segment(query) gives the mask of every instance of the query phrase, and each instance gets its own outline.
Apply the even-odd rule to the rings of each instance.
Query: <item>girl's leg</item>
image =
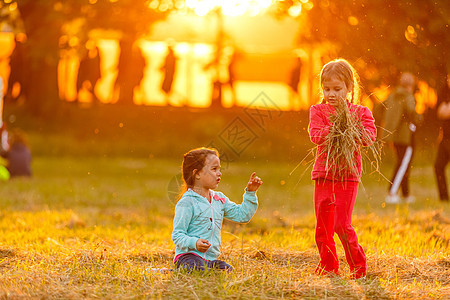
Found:
[[[338,235],[343,245],[347,261],[353,278],[359,278],[365,276],[367,271],[366,258],[363,248],[359,245],[357,236],[355,231],[351,224],[353,210],[358,188],[358,182],[344,182],[335,184],[336,205],[335,222],[335,231]]]
[[[225,270],[229,272],[233,271],[233,267],[225,262],[220,260],[214,260],[212,261],[208,261],[208,267],[210,268],[222,270]]]
[[[334,273],[338,275],[339,266],[334,239],[333,240],[334,233],[335,207],[332,183],[331,181],[323,180],[316,180],[314,197],[316,220],[317,220],[315,238],[320,256],[320,261],[316,271],[317,274],[330,273]]]
[[[207,261],[202,258],[196,255],[188,253],[189,254],[185,254],[178,258],[176,262],[176,269],[181,269],[185,271],[190,272],[194,270],[205,270],[207,266]]]

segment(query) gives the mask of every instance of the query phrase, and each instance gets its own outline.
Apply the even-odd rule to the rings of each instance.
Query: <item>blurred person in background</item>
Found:
[[[95,93],[95,88],[97,81],[101,78],[100,65],[100,61],[99,50],[97,46],[93,47],[86,47],[87,51],[84,57],[80,61],[78,72],[77,81],[77,90],[78,96],[81,89],[86,88],[92,95],[93,103],[98,105],[99,101]]]
[[[22,130],[14,129],[9,132],[9,149],[2,149],[1,156],[6,159],[6,168],[8,169],[11,178],[20,176],[25,177],[30,177],[32,174],[31,167],[32,157],[30,149],[28,146],[27,139],[25,134]]]
[[[386,203],[393,204],[401,203],[401,199],[397,193],[400,187],[405,203],[413,203],[416,199],[410,195],[409,184],[409,176],[412,158],[414,153],[414,134],[416,130],[416,126],[421,123],[423,117],[416,112],[416,100],[414,96],[415,79],[411,73],[403,73],[400,78],[399,84],[384,102],[385,109],[384,118],[385,121],[383,134],[383,138],[389,145],[393,146],[396,156],[396,163],[392,179],[389,188],[389,192],[385,199]]]
[[[437,110],[437,116],[440,121],[441,119],[441,125],[439,137],[439,144],[436,158],[434,168],[438,189],[440,200],[448,202],[449,200],[445,169],[450,157],[450,74],[447,74],[446,81],[438,95]]]
[[[5,97],[6,101],[15,101],[19,99],[24,93],[27,88],[28,80],[29,82],[25,58],[25,52],[26,54],[25,46],[26,36],[22,34],[18,34],[15,38],[15,46],[13,51],[10,57],[10,73],[8,81],[8,85],[6,90]],[[16,84],[19,84],[20,88],[17,92],[16,87],[15,89]]]
[[[129,105],[134,103],[134,88],[139,87],[144,75],[144,73],[146,62],[138,43],[128,37],[127,37],[120,41],[120,52],[118,66],[117,65],[118,73],[115,84],[115,88],[118,92],[118,104],[122,104]]]
[[[166,99],[166,103],[171,106],[170,100],[170,96],[172,92],[173,83],[174,81],[174,77],[176,66],[176,58],[174,50],[174,46],[172,41],[170,41],[168,46],[167,53],[167,54],[164,61],[164,65],[162,65],[160,69],[163,73],[164,77],[161,88],[165,95]]]

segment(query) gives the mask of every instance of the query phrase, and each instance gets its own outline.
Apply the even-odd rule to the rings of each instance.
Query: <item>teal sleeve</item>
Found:
[[[243,223],[249,222],[255,213],[257,209],[258,205],[258,199],[257,201],[256,191],[245,191],[243,197],[243,201],[241,204],[237,204],[231,201],[227,198],[226,199],[224,210],[224,217],[228,219],[236,222]]]
[[[193,237],[188,235],[188,229],[193,216],[193,206],[187,201],[181,201],[176,205],[174,218],[173,225],[172,239],[177,248],[183,251],[187,251],[196,250],[196,243],[198,239],[197,237]]]

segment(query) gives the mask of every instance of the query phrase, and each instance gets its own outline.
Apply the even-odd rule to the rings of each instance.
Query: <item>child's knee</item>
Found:
[[[227,263],[223,261],[217,260],[216,260],[212,262],[212,268],[216,269],[223,270],[230,272],[232,272],[234,270],[232,266]]]
[[[201,258],[194,255],[186,254],[188,255],[184,255],[181,257],[179,259],[176,263],[176,268],[180,270],[187,271],[185,272],[198,271],[205,270],[206,264],[205,260]]]

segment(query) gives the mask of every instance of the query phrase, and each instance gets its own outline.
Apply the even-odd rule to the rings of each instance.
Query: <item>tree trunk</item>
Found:
[[[59,53],[58,40],[60,36],[61,20],[53,11],[53,7],[41,1],[18,1],[18,7],[24,22],[27,39],[24,51],[24,55],[26,60],[26,68],[25,73],[28,73],[28,81],[24,91],[26,98],[26,105],[35,115],[46,115],[55,109],[55,105],[59,103],[58,90],[57,70],[59,58]]]

